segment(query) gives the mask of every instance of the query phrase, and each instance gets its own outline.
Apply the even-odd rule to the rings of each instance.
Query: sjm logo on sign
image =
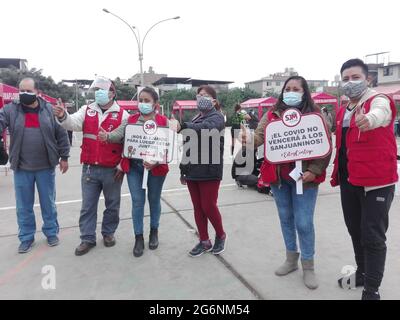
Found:
[[[285,111],[282,117],[284,119],[282,119],[284,124],[289,127],[293,127],[299,124],[301,120],[301,113],[296,109],[290,109],[286,111]]]

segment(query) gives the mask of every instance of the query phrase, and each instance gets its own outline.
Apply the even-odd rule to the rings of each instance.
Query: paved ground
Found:
[[[61,245],[54,248],[47,247],[43,234],[39,231],[36,236],[36,245],[33,251],[25,255],[18,255],[17,250],[18,245],[12,173],[6,176],[0,171],[0,299],[360,299],[361,290],[341,290],[335,282],[340,275],[342,267],[354,263],[350,239],[345,228],[340,207],[339,191],[332,188],[326,183],[321,186],[315,215],[316,231],[316,269],[320,282],[320,288],[312,292],[303,286],[300,270],[284,278],[275,277],[273,270],[284,260],[284,247],[275,206],[272,198],[248,189],[238,189],[230,177],[230,164],[225,165],[225,175],[220,193],[219,203],[228,236],[227,249],[220,258],[208,254],[195,259],[189,257],[187,253],[196,242],[192,206],[186,188],[178,183],[178,169],[174,165],[167,179],[162,197],[162,213],[160,231],[160,248],[155,251],[146,250],[142,258],[134,258],[132,254],[133,240],[132,223],[130,215],[131,203],[126,182],[124,182],[120,226],[116,235],[118,243],[114,248],[105,248],[98,234],[98,246],[84,257],[74,257],[74,249],[79,243],[78,221],[80,205],[80,181],[79,148],[76,141],[72,151],[71,167],[67,175],[57,175],[57,192]],[[392,206],[390,227],[388,234],[388,251],[386,271],[381,293],[383,299],[400,299],[400,202],[397,196]],[[42,286],[43,275],[42,268],[49,265],[54,266],[56,274],[56,290],[45,290]],[[41,226],[40,208],[36,207],[38,226]],[[148,233],[149,218],[145,217],[145,226]]]

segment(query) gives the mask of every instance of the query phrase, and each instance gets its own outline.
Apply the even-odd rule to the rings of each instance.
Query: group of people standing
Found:
[[[143,219],[146,193],[142,186],[144,172],[148,169],[147,196],[150,207],[149,249],[157,250],[161,208],[161,194],[164,182],[169,170],[167,163],[124,158],[122,154],[125,128],[129,124],[141,124],[152,119],[158,126],[169,127],[168,119],[156,111],[159,98],[154,89],[146,87],[139,94],[139,113],[130,116],[115,102],[116,88],[109,79],[98,77],[92,85],[96,100],[70,116],[61,104],[53,107],[38,97],[33,79],[23,79],[20,84],[20,101],[6,106],[0,111],[0,134],[8,127],[11,135],[10,160],[14,175],[20,245],[19,252],[24,254],[32,248],[36,229],[33,208],[35,183],[38,189],[44,224],[42,230],[51,246],[58,244],[58,226],[55,202],[54,167],[59,165],[63,174],[68,170],[69,144],[66,130],[83,132],[81,159],[82,167],[82,205],[79,221],[81,242],[74,252],[78,256],[86,254],[96,245],[97,208],[101,191],[105,196],[105,208],[101,230],[105,247],[113,247],[116,242],[114,234],[118,226],[122,179],[126,173],[132,200],[132,216],[135,239],[133,254],[136,258],[142,256],[145,248]],[[396,109],[392,99],[369,88],[368,67],[360,59],[353,59],[344,63],[341,69],[342,87],[351,102],[336,115],[336,153],[331,181],[332,186],[340,186],[340,194],[345,223],[352,240],[357,267],[356,286],[364,286],[362,299],[379,300],[379,288],[383,277],[386,254],[386,233],[388,226],[388,214],[394,195],[394,186],[397,181],[397,147],[393,131]],[[225,250],[227,237],[217,203],[220,184],[223,174],[223,160],[225,119],[219,108],[216,91],[211,86],[201,86],[197,92],[197,105],[199,113],[191,121],[180,123],[175,130],[183,137],[183,158],[180,165],[182,184],[187,185],[193,206],[200,241],[188,254],[194,258],[208,252],[218,255]],[[295,163],[275,165],[265,160],[261,168],[261,179],[271,185],[278,212],[286,253],[286,261],[274,271],[277,276],[284,276],[298,269],[298,261],[301,260],[305,287],[312,289],[318,288],[318,280],[314,269],[315,243],[314,213],[320,184],[326,180],[326,170],[332,157],[330,153],[325,158],[303,161],[302,174],[303,194],[296,194],[296,182],[290,175]],[[286,80],[276,105],[265,114],[251,133],[240,129],[240,125],[252,116],[240,112],[240,107],[236,109],[237,125],[231,136],[254,148],[264,144],[265,128],[269,122],[279,120],[287,109],[296,107],[302,114],[322,112],[314,103],[306,80],[298,75]],[[208,221],[212,224],[216,235],[213,244],[208,233]],[[194,134],[197,139],[197,148],[190,144]],[[339,279],[339,285],[343,287],[345,279]]]
[[[14,171],[14,184],[16,197],[20,244],[18,253],[27,253],[33,248],[36,229],[34,205],[35,184],[38,190],[44,225],[42,229],[50,247],[59,244],[58,234],[59,230],[55,200],[55,168],[58,164],[63,174],[67,172],[70,147],[67,131],[80,131],[83,135],[80,160],[83,166],[81,176],[82,204],[79,221],[81,243],[75,250],[75,255],[82,256],[96,246],[97,211],[101,193],[103,193],[105,201],[101,230],[104,245],[109,248],[116,244],[115,233],[119,223],[121,188],[124,175],[126,174],[132,201],[132,216],[135,239],[133,254],[136,258],[142,256],[144,251],[144,228],[143,223],[146,192],[142,187],[144,171],[148,169],[147,193],[150,209],[150,222],[149,249],[154,250],[159,247],[158,233],[161,210],[161,191],[169,168],[166,162],[150,162],[137,159],[124,158],[122,154],[126,125],[131,124],[142,124],[149,120],[155,121],[157,126],[169,127],[168,119],[157,112],[159,98],[154,88],[146,87],[139,94],[139,112],[131,116],[116,103],[116,90],[112,81],[103,77],[97,77],[90,88],[95,97],[95,102],[81,107],[75,114],[69,114],[60,102],[54,107],[38,96],[35,81],[30,78],[22,79],[19,85],[20,99],[4,107],[0,112],[0,136],[7,127],[11,135],[10,156],[11,167]],[[214,255],[224,252],[226,238],[217,204],[219,186],[222,175],[223,137],[222,147],[217,150],[217,157],[221,162],[215,165],[188,163],[181,163],[181,182],[187,185],[192,199],[200,241],[189,253],[193,258],[211,250]],[[222,113],[216,110],[217,103],[215,90],[208,86],[199,87],[197,96],[199,115],[191,121],[179,124],[177,130],[182,134],[184,141],[189,135],[184,133],[193,130],[201,140],[201,130],[217,127],[219,135],[224,130],[225,122]],[[213,245],[208,234],[208,220],[216,230],[216,238]],[[7,153],[1,149],[2,162],[7,162]]]
[[[340,109],[336,117],[336,153],[331,181],[333,187],[340,186],[340,194],[345,223],[352,240],[357,268],[355,275],[355,286],[364,288],[362,295],[363,300],[380,300],[379,289],[383,277],[386,257],[386,232],[388,228],[389,212],[394,196],[395,185],[398,180],[397,163],[397,146],[393,130],[396,113],[394,101],[390,97],[378,93],[369,87],[368,67],[361,59],[350,59],[341,66],[342,88],[349,101],[348,105]],[[304,282],[309,289],[316,289],[319,285],[314,269],[315,244],[314,213],[318,192],[318,186],[326,179],[326,171],[331,155],[324,158],[310,161],[303,161],[302,176],[304,191],[301,195],[296,193],[296,182],[288,175],[295,167],[294,163],[275,165],[265,161],[261,170],[262,180],[270,183],[278,211],[286,250],[286,261],[274,272],[279,276],[284,276],[298,269],[298,261],[301,257]],[[265,128],[270,121],[280,119],[284,111],[289,108],[297,108],[303,114],[320,111],[313,102],[306,80],[298,75],[287,79],[275,107],[264,115],[253,135],[249,136],[244,131],[240,138],[244,143],[251,139],[256,147],[264,143]],[[348,285],[349,279],[343,278],[337,280],[341,287]]]

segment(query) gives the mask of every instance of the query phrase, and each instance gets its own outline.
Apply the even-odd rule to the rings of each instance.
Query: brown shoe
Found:
[[[96,243],[82,242],[81,243],[77,248],[76,247],[75,254],[76,256],[80,256],[84,255],[90,251],[90,250],[96,246]]]
[[[113,247],[116,243],[115,237],[112,235],[106,235],[108,236],[103,236],[103,239],[105,247]]]

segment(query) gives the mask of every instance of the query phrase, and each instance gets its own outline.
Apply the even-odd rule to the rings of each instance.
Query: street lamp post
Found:
[[[143,48],[144,42],[149,32],[157,25],[170,20],[176,20],[181,18],[178,16],[175,17],[162,20],[152,25],[147,31],[142,41],[141,41],[139,29],[134,26],[132,26],[122,18],[106,9],[103,9],[104,12],[112,15],[123,22],[123,23],[127,25],[133,33],[135,37],[138,48],[139,61],[140,65],[140,82],[141,86],[144,86],[143,62]]]

